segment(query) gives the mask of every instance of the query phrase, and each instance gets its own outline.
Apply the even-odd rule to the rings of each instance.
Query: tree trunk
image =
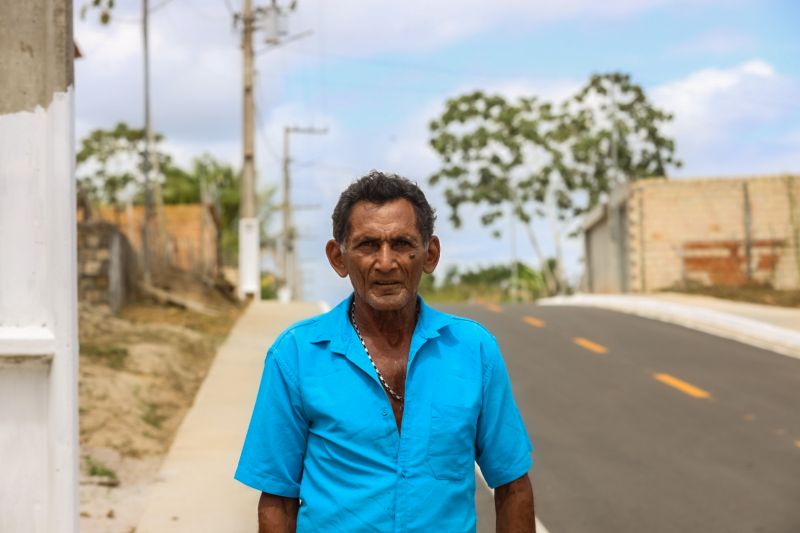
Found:
[[[523,223],[530,242],[540,263],[546,286],[548,295],[554,295],[557,291],[557,283],[553,273],[542,251],[532,227],[531,228],[532,221],[528,223]]]

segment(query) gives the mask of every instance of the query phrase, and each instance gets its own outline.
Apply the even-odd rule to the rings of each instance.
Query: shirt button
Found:
[[[383,409],[382,411],[382,415],[385,417],[388,416],[388,411],[387,409]]]
[[[407,478],[408,476],[406,469],[401,471],[401,475],[403,478]]]

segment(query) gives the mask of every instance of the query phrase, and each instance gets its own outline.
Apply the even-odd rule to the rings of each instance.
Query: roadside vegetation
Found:
[[[429,302],[463,302],[480,300],[498,302],[530,302],[548,295],[547,282],[543,273],[533,269],[524,263],[518,262],[514,264],[501,264],[471,269],[460,269],[456,266],[451,266],[446,269],[444,275],[439,278],[432,275],[423,275],[419,293]],[[556,286],[559,292],[572,293],[572,288]],[[554,260],[549,259],[549,267],[555,269]]]

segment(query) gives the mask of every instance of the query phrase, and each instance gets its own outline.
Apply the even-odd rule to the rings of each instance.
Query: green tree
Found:
[[[113,207],[118,220],[124,201],[142,195],[143,174],[144,130],[131,127],[120,121],[112,129],[95,129],[82,140],[76,156],[78,191],[84,197],[81,202],[85,209],[91,204],[103,203]],[[159,152],[156,144],[154,157],[159,163],[159,167],[164,168],[171,166],[170,157],[166,154]],[[164,138],[160,135],[155,135],[156,143]]]
[[[217,251],[220,264],[236,264],[238,242],[239,196],[239,186],[240,174],[229,164],[220,161],[206,153],[193,159],[188,169],[170,163],[160,168],[163,174],[162,194],[164,205],[205,203],[213,206],[213,213],[219,229],[218,235]]]
[[[193,159],[189,170],[170,165],[164,169],[163,195],[165,204],[190,203],[204,202],[212,204],[219,224],[219,256],[224,264],[236,265],[238,260],[238,233],[240,202],[240,189],[241,173],[230,165],[215,158],[209,154],[204,154]],[[276,188],[272,185],[258,191],[257,204],[259,210],[257,214],[261,225],[261,248],[274,254],[276,243],[276,236],[272,228],[272,218],[280,209],[275,198]]]
[[[81,18],[85,18],[90,10],[98,12],[99,21],[104,25],[109,24],[111,20],[111,14],[114,8],[115,0],[86,0],[81,7],[80,12]]]
[[[571,169],[576,189],[585,192],[588,196],[582,205],[567,200],[565,207],[572,209],[572,214],[579,215],[597,205],[617,183],[657,177],[667,177],[670,167],[680,168],[682,164],[675,156],[675,141],[663,134],[663,127],[673,119],[673,115],[657,108],[650,102],[641,86],[632,82],[628,73],[594,74],[583,88],[562,104],[562,126],[572,162]]]
[[[605,197],[613,184],[612,175],[619,181],[665,175],[668,167],[681,164],[674,158],[674,142],[661,133],[661,128],[673,117],[651,105],[640,86],[632,83],[628,75],[613,73],[593,76],[584,87],[560,106],[532,97],[520,97],[512,101],[478,91],[447,100],[442,114],[430,123],[430,143],[441,159],[441,167],[429,178],[432,184],[443,183],[451,220],[457,228],[461,222],[460,208],[465,204],[477,206],[481,213],[481,223],[494,228],[492,234],[499,237],[497,226],[505,211],[521,221],[544,273],[548,290],[552,293],[566,287],[562,267],[559,223],[585,213]],[[553,271],[542,250],[532,224],[534,219],[546,217],[548,208],[552,213],[556,254]]]
[[[481,222],[487,226],[495,226],[493,235],[499,237],[500,231],[496,226],[506,209],[522,222],[540,263],[544,264],[545,257],[531,224],[534,216],[544,216],[543,208],[555,174],[564,170],[561,153],[554,147],[553,134],[560,124],[550,104],[533,97],[522,97],[511,103],[500,95],[488,95],[479,91],[446,100],[444,113],[430,123],[431,145],[441,158],[442,166],[430,178],[431,184],[445,183],[445,199],[450,209],[450,218],[455,227],[461,226],[460,208],[465,204],[477,205],[482,211]],[[556,284],[553,273],[547,272],[548,284],[555,291]]]

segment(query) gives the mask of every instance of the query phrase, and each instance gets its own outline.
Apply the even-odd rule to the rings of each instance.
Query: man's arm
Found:
[[[258,506],[258,515],[259,533],[295,533],[296,529],[297,516],[299,507],[299,499],[295,498],[289,498],[262,492]]]
[[[496,533],[535,533],[534,503],[532,486],[529,478],[526,474],[521,477],[504,485],[497,486],[494,493],[496,516]]]

